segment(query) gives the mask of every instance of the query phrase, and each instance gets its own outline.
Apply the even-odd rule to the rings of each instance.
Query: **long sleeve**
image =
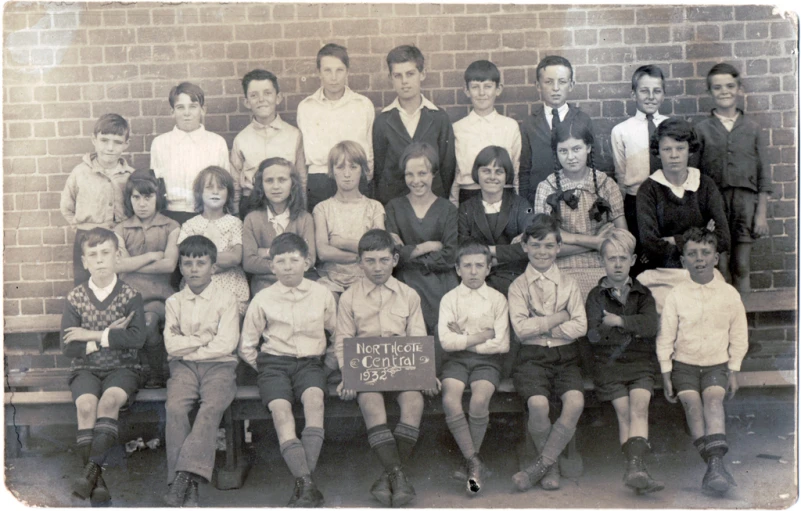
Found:
[[[612,328],[603,325],[603,318],[604,302],[602,294],[604,292],[598,287],[592,289],[588,295],[585,306],[588,328],[588,337],[590,341],[594,343],[599,341],[607,336]]]
[[[513,187],[516,193],[519,193],[519,170],[522,146],[521,143],[521,137],[519,125],[517,125],[517,129],[513,133],[511,144],[509,149],[514,171]]]
[[[164,339],[165,349],[170,356],[177,357],[184,357],[196,351],[197,349],[211,341],[211,336],[202,331],[200,335],[190,335],[174,334],[173,331],[176,327],[180,330],[179,312],[180,306],[176,298],[165,301],[165,316]]]
[[[676,340],[678,331],[678,315],[676,301],[676,293],[670,292],[667,297],[661,313],[659,331],[656,343],[656,352],[662,373],[672,372],[672,356],[674,352],[674,344]]]
[[[543,316],[538,316],[530,317],[530,309],[527,296],[528,290],[526,289],[527,283],[525,277],[520,277],[510,285],[508,293],[508,305],[511,324],[516,334],[521,341],[525,341],[548,332],[546,318]]]
[[[410,289],[411,295],[409,299],[410,304],[409,313],[406,326],[406,335],[410,337],[417,337],[428,336],[424,318],[421,307],[421,299],[415,290]]]
[[[163,178],[169,172],[168,157],[169,152],[162,147],[166,134],[155,138],[151,144],[150,157],[150,167],[154,170],[156,177]]]
[[[471,221],[468,210],[465,206],[465,204],[458,204],[458,218],[457,225],[458,241],[460,245],[472,237],[471,228]]]
[[[376,193],[376,197],[379,197],[378,193],[380,189],[380,181],[383,177],[385,163],[388,147],[388,141],[383,131],[383,125],[382,116],[378,115],[374,120],[372,132],[372,140],[374,160],[374,169],[373,173],[374,189]]]
[[[529,183],[532,165],[531,143],[529,139],[529,133],[525,121],[521,126],[521,146],[519,170],[518,174],[519,186],[519,196],[527,199],[529,196]]]
[[[86,353],[86,341],[75,341],[68,343],[64,343],[64,337],[67,328],[76,327],[81,327],[81,318],[80,314],[71,302],[67,299],[62,317],[60,336],[60,342],[62,353],[66,356],[72,358],[83,357]]]
[[[509,351],[510,340],[509,329],[509,311],[506,299],[502,297],[498,300],[493,304],[493,313],[495,318],[493,328],[495,335],[493,338],[476,346],[476,352],[481,354],[485,353],[490,354],[501,353],[505,353]]]
[[[366,124],[366,145],[365,150],[372,181],[375,174],[375,169],[373,143],[373,130],[375,118],[375,109],[370,101],[367,111]]]
[[[673,245],[662,239],[657,216],[658,199],[656,195],[657,186],[651,184],[651,181],[646,181],[640,188],[637,195],[637,215],[640,239],[646,253],[654,260],[650,263],[662,267],[662,261],[677,260],[681,254],[677,245]]]
[[[243,249],[243,268],[246,272],[254,274],[272,274],[270,267],[268,258],[260,257],[258,253],[259,246],[255,231],[256,228],[257,216],[255,212],[248,215],[244,220],[242,245]]]
[[[60,198],[60,209],[63,216],[70,226],[75,227],[77,186],[76,178],[73,171],[68,177]]]
[[[638,300],[638,309],[636,314],[628,315],[622,315],[625,330],[644,338],[652,338],[657,335],[659,322],[659,317],[656,311],[656,304],[653,296],[649,293]]]
[[[332,338],[336,338],[337,309],[336,301],[332,293],[328,292],[325,300],[324,319],[324,328],[329,333]]]
[[[587,334],[587,317],[583,299],[579,287],[575,282],[570,282],[570,292],[567,303],[566,309],[570,317],[569,320],[555,327],[562,335],[565,339],[577,339]],[[564,279],[561,284],[564,285]]]
[[[439,272],[444,271],[448,271],[454,267],[456,260],[456,254],[458,247],[458,210],[448,202],[448,207],[443,230],[443,236],[441,242],[443,246],[442,250],[425,254],[413,260],[415,262],[424,264],[431,271]]]
[[[613,156],[615,170],[614,174],[614,178],[620,188],[622,194],[626,193],[625,189],[626,163],[625,143],[622,134],[622,129],[620,129],[616,126],[611,133],[612,156]]]
[[[441,346],[444,350],[449,352],[466,350],[467,335],[452,332],[448,326],[452,322],[458,323],[458,312],[456,309],[457,302],[454,294],[448,293],[442,299],[440,303],[438,322],[438,335]]]
[[[185,360],[196,361],[203,361],[231,355],[236,350],[239,339],[239,320],[238,303],[232,296],[229,301],[217,323],[217,330],[209,342],[197,348],[197,349],[183,357]]]
[[[301,179],[302,190],[308,190],[308,170],[306,160],[305,158],[304,143],[301,135],[299,135],[295,155],[295,163],[294,161],[295,168]]]
[[[764,131],[760,127],[756,127],[757,136],[756,137],[756,149],[758,158],[757,167],[757,185],[758,193],[766,193],[771,194],[773,190],[771,178],[770,166],[770,162],[768,158],[768,139]]]
[[[344,366],[344,339],[356,337],[357,327],[356,329],[355,318],[353,308],[353,293],[344,292],[341,297],[338,305],[336,325],[336,333],[334,337],[334,346],[335,352],[340,368]]]
[[[110,329],[108,334],[109,342],[109,348],[114,349],[140,349],[144,346],[146,335],[143,302],[141,293],[137,293],[126,305],[124,310],[126,318],[131,312],[135,312],[132,318],[126,329]]]
[[[710,179],[708,183],[706,200],[701,203],[702,207],[705,207],[704,216],[713,219],[715,223],[715,227],[714,232],[718,240],[718,252],[722,253],[730,251],[731,245],[731,234],[722,196]],[[683,251],[683,242],[681,248]]]
[[[242,190],[241,185],[242,173],[244,165],[244,157],[239,147],[239,139],[235,137],[230,154],[230,170],[234,183],[234,201],[235,207],[238,212],[242,196]]]
[[[728,368],[733,371],[740,371],[742,362],[748,350],[748,328],[745,308],[741,300],[734,300],[731,311],[732,318],[729,333],[729,344],[728,353],[729,355]]]
[[[526,261],[528,256],[523,249],[521,243],[506,245],[496,245],[496,257],[499,263],[513,262],[518,261]],[[516,224],[518,228],[516,235],[522,233],[529,224],[534,215],[532,207],[525,198],[519,196],[516,211]]]
[[[313,218],[310,214],[304,214],[302,219],[298,217],[297,221],[302,222],[301,229],[301,236],[307,244],[308,248],[309,259],[312,261],[312,266],[316,265],[317,258],[316,247],[315,230]]]
[[[455,177],[456,168],[455,147],[455,142],[453,128],[446,114],[444,116],[444,129],[440,130],[438,143],[439,143],[440,168],[439,170],[443,186],[443,193],[442,197],[446,200],[449,200],[450,193]]]
[[[257,370],[256,362],[258,354],[258,347],[267,324],[267,320],[263,308],[257,300],[258,294],[251,302],[248,308],[245,316],[237,352],[242,360]]]

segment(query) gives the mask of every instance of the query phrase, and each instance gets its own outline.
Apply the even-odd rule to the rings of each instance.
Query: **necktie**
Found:
[[[654,135],[656,128],[655,123],[653,119],[653,114],[646,114],[646,118],[648,123],[649,151],[650,163],[650,173],[653,174],[657,170],[661,169],[661,161],[658,156],[653,155],[650,150],[650,141]]]
[[[552,130],[554,130],[560,125],[560,121],[558,109],[553,107],[552,112],[552,117],[553,115],[552,124]]]

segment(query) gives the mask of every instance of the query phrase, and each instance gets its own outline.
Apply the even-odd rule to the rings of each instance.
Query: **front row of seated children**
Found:
[[[500,355],[509,349],[508,319],[521,346],[513,375],[516,390],[526,401],[529,414],[526,433],[535,449],[531,463],[512,477],[521,492],[539,483],[545,489],[559,488],[558,457],[573,436],[585,402],[576,340],[587,334],[596,356],[593,371],[599,399],[612,402],[619,419],[620,440],[626,459],[624,483],[639,494],[663,490],[664,484],[652,478],[643,461],[648,452],[648,407],[654,386],[653,357],[658,356],[667,401],[682,401],[696,448],[708,465],[702,488],[722,494],[735,484],[721,461],[728,448],[722,402],[727,389],[732,397],[737,389],[736,374],[748,348],[745,310],[735,289],[712,274],[718,258],[715,234],[696,228],[687,231],[682,260],[691,277],[668,294],[655,347],[657,313],[650,291],[627,275],[634,258],[635,239],[625,230],[615,229],[600,250],[606,275],[590,293],[585,309],[577,283],[554,265],[561,246],[558,222],[540,213],[525,230],[522,242],[529,266],[510,286],[508,305],[502,295],[485,284],[492,257],[487,245],[465,240],[458,253],[456,269],[463,283],[443,297],[438,328],[442,345],[449,354],[441,372],[445,419],[462,453],[468,494],[479,494],[487,471],[478,456],[488,422],[489,402],[500,381]],[[327,333],[332,336],[339,363],[343,365],[343,339],[351,337],[424,336],[426,331],[418,293],[391,276],[398,259],[395,243],[388,232],[374,228],[360,238],[357,262],[365,275],[341,295],[339,309],[330,290],[303,277],[311,263],[305,241],[293,232],[279,235],[271,245],[269,263],[278,283],[257,294],[248,308],[240,338],[237,296],[212,280],[218,256],[215,244],[203,236],[188,236],[180,245],[180,267],[188,286],[167,300],[164,338],[170,362],[167,407],[168,492],[163,500],[171,506],[196,505],[200,480],[210,480],[214,461],[214,437],[222,415],[235,396],[236,353],[257,371],[260,397],[273,416],[283,458],[296,480],[289,507],[318,507],[324,501],[312,478],[324,439],[324,399],[327,387],[323,363]],[[83,261],[92,278],[70,292],[62,323],[62,350],[73,359],[70,387],[78,409],[78,444],[85,468],[73,482],[73,492],[96,503],[111,499],[100,470],[116,440],[118,410],[135,396],[142,370],[135,352],[145,343],[143,296],[116,276],[117,236],[101,227],[89,232],[81,245]],[[382,392],[355,392],[341,384],[336,388],[342,400],[356,398],[364,416],[369,442],[384,471],[369,491],[384,505],[398,507],[411,501],[416,493],[403,471],[419,435],[425,395],[434,396],[439,389],[392,393],[402,411],[394,431],[389,428]],[[292,406],[297,399],[304,405],[305,427],[298,440]],[[549,421],[549,399],[553,393],[562,399],[562,411],[555,423]],[[467,419],[460,398],[469,383],[472,392]],[[188,413],[198,401],[201,409],[191,427]]]

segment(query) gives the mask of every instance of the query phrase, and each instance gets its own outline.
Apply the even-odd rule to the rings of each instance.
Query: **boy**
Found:
[[[760,127],[753,119],[745,117],[743,111],[737,108],[737,99],[744,93],[737,69],[725,62],[712,67],[707,76],[708,91],[716,104],[709,116],[694,127],[701,147],[691,160],[691,165],[700,169],[714,180],[722,194],[731,234],[732,249],[730,254],[720,254],[720,270],[741,294],[750,292],[750,257],[754,239],[769,234],[766,216],[768,196],[772,193],[767,147],[768,139]]]
[[[234,399],[237,387],[235,373],[238,361],[235,353],[239,338],[239,324],[238,301],[236,297],[211,279],[216,267],[217,251],[215,244],[206,237],[197,235],[186,238],[179,246],[181,271],[187,283],[185,288],[166,300],[165,346],[169,357],[170,377],[167,385],[166,416],[166,429],[167,473],[169,489],[163,500],[172,507],[198,507],[198,484],[200,480],[211,481],[214,465],[217,433],[223,414]],[[199,402],[199,408],[190,428],[189,413]]]
[[[124,208],[123,191],[126,183],[133,170],[121,155],[129,145],[129,124],[122,116],[115,114],[105,114],[99,118],[95,124],[91,141],[95,151],[84,156],[82,162],[75,167],[69,176],[61,195],[60,204],[61,213],[70,226],[76,230],[73,254],[74,284],[78,285],[89,279],[89,274],[82,264],[82,244],[90,230],[96,227],[102,227],[110,229],[127,218]]]
[[[663,490],[665,485],[652,479],[643,460],[650,451],[648,440],[648,413],[650,400],[653,393],[655,368],[654,359],[658,317],[654,298],[647,288],[629,276],[629,270],[636,260],[634,236],[628,230],[615,228],[601,245],[601,259],[607,275],[588,294],[586,305],[588,324],[588,336],[594,357],[593,365],[596,395],[600,401],[611,401],[618,418],[620,444],[627,461],[624,483],[639,494]]]
[[[315,93],[301,101],[297,108],[297,123],[303,135],[306,162],[308,166],[308,211],[313,211],[315,205],[333,196],[336,192],[336,183],[328,177],[328,154],[335,145],[344,140],[351,140],[360,144],[365,151],[370,171],[368,179],[360,181],[360,188],[365,194],[368,190],[368,183],[373,177],[373,156],[372,133],[375,116],[375,107],[368,98],[351,90],[348,85],[349,59],[346,47],[331,43],[322,47],[317,54],[316,63],[321,85]]]
[[[81,244],[82,255],[81,259],[90,276],[89,280],[74,288],[68,295],[61,325],[61,348],[64,355],[72,358],[69,385],[77,410],[77,449],[82,458],[83,472],[72,480],[72,491],[84,499],[91,496],[92,505],[105,504],[112,498],[101,474],[105,458],[118,441],[118,415],[121,407],[133,401],[140,382],[141,372],[137,351],[145,342],[144,314],[142,297],[136,290],[117,278],[115,267],[118,251],[118,240],[113,232],[97,226],[86,233]]]
[[[241,358],[258,372],[258,385],[262,401],[271,413],[276,430],[283,458],[295,478],[295,489],[288,505],[292,507],[320,507],[323,503],[323,497],[310,476],[314,471],[324,439],[324,398],[327,388],[322,358],[326,350],[325,330],[334,335],[336,316],[336,306],[333,295],[323,286],[304,278],[304,272],[311,267],[306,242],[296,234],[287,232],[276,237],[270,248],[270,267],[279,280],[270,287],[262,290],[254,297],[246,313],[238,352]],[[300,441],[296,436],[292,404],[298,398],[304,407],[305,427]]]
[[[424,56],[417,47],[406,45],[395,47],[387,54],[390,81],[397,95],[396,99],[376,117],[373,128],[373,145],[375,160],[374,180],[377,199],[385,206],[391,199],[405,195],[409,191],[405,183],[404,172],[398,164],[401,155],[411,142],[424,142],[437,149],[439,157],[439,170],[433,177],[432,190],[435,194],[447,199],[454,180],[455,165],[453,129],[448,114],[438,108],[421,94],[421,85],[426,76],[424,69]]]
[[[150,167],[155,170],[156,176],[164,179],[167,193],[167,209],[162,213],[182,224],[197,214],[193,191],[193,181],[203,168],[214,165],[229,170],[228,149],[225,140],[217,134],[207,131],[201,123],[206,112],[204,91],[196,85],[186,81],[172,88],[169,94],[169,102],[176,125],[173,130],[158,136],[152,142]]]
[[[579,286],[572,277],[561,274],[555,262],[561,247],[561,237],[557,221],[547,214],[536,214],[523,236],[522,243],[529,260],[526,271],[512,283],[509,289],[509,306],[511,323],[517,336],[522,344],[513,376],[516,391],[525,399],[529,413],[527,432],[540,455],[535,462],[513,476],[513,482],[520,491],[526,491],[542,479],[542,488],[550,490],[559,488],[558,457],[575,433],[575,428],[584,406],[583,383],[579,366],[579,352],[576,339],[586,334],[587,320]],[[562,403],[561,415],[552,426],[549,417],[549,397],[554,392],[561,397]]]
[[[572,66],[568,60],[560,56],[547,56],[539,62],[536,71],[537,80],[536,85],[543,103],[543,109],[526,119],[523,123],[521,129],[522,144],[519,171],[519,183],[520,195],[528,200],[530,204],[534,204],[537,186],[555,170],[554,151],[551,146],[551,133],[555,123],[570,123],[576,118],[583,118],[586,123],[592,126],[589,116],[575,107],[570,107],[567,103],[568,96],[575,85]],[[597,138],[592,150],[596,157],[601,154]],[[595,158],[597,166],[599,158]]]
[[[521,138],[519,125],[515,120],[498,113],[495,108],[496,99],[504,89],[500,81],[500,73],[496,65],[486,60],[479,60],[470,64],[464,72],[465,92],[473,107],[468,116],[454,123],[453,128],[455,140],[456,174],[451,190],[450,201],[456,206],[480,192],[479,186],[472,178],[472,170],[476,156],[484,148],[491,145],[503,147],[509,152],[514,168],[514,189],[518,192],[518,175],[521,147]]]
[[[230,157],[231,169],[235,185],[234,206],[243,220],[247,209],[246,202],[253,189],[253,178],[261,162],[270,157],[281,157],[294,164],[300,176],[305,190],[306,182],[304,151],[300,130],[280,119],[276,109],[283,99],[276,74],[262,69],[256,69],[246,73],[241,82],[244,93],[243,105],[252,113],[252,121],[235,137]]]
[[[456,270],[461,279],[461,285],[447,293],[440,302],[438,325],[438,333],[443,349],[450,353],[441,372],[443,400],[446,422],[465,459],[467,478],[467,490],[470,495],[475,495],[480,491],[485,468],[478,456],[489,421],[489,406],[491,397],[500,383],[500,375],[503,363],[502,354],[509,352],[509,314],[506,298],[499,292],[486,285],[485,281],[490,271],[492,256],[488,246],[469,240],[458,248]],[[467,384],[470,388],[469,422],[465,417],[462,405],[462,397]]]
[[[384,230],[372,229],[364,234],[358,244],[359,264],[364,271],[364,277],[355,283],[340,296],[335,343],[335,348],[340,367],[344,367],[344,339],[358,337],[427,336],[421,308],[421,301],[416,291],[392,277],[392,272],[400,260],[391,235]],[[415,498],[415,491],[402,471],[403,465],[407,462],[418,439],[424,403],[421,391],[390,392],[400,406],[401,418],[393,433],[388,427],[384,397],[381,392],[357,392],[345,388],[342,381],[336,389],[343,400],[357,399],[365,421],[369,443],[382,465],[383,473],[370,489],[371,494],[385,506],[400,507]],[[436,394],[435,390],[425,392],[430,395]]]
[[[656,351],[662,374],[666,399],[674,404],[677,397],[682,402],[694,445],[708,466],[701,488],[722,494],[736,484],[724,466],[722,458],[728,450],[725,432],[725,414],[723,402],[727,389],[731,400],[738,389],[737,374],[748,348],[748,334],[745,310],[739,294],[732,286],[714,277],[714,268],[719,259],[716,236],[710,231],[692,228],[684,233],[685,242],[681,260],[691,279],[674,287],[667,296],[661,315],[661,322],[656,344]]]

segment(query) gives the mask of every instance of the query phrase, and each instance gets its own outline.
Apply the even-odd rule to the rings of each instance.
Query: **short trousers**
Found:
[[[128,396],[127,406],[130,406],[134,401],[141,382],[141,375],[132,369],[124,368],[116,368],[109,370],[100,370],[78,369],[71,373],[68,382],[73,401],[82,395],[87,394],[94,395],[99,399],[106,390],[113,387],[121,388]]]
[[[501,354],[480,354],[468,351],[450,352],[448,360],[444,362],[441,374],[440,379],[452,378],[462,382],[467,386],[474,381],[482,380],[489,381],[497,389],[500,383],[500,374],[503,364],[503,360]]]
[[[674,361],[671,376],[675,394],[677,394],[683,391],[694,391],[700,394],[709,387],[716,386],[726,389],[728,385],[728,371],[726,363],[710,366],[697,366]]]
[[[757,196],[754,192],[745,188],[727,188],[722,190],[723,201],[731,235],[732,243],[752,243],[756,240],[753,230],[755,215]]]
[[[325,394],[327,386],[323,365],[322,357],[310,357],[298,358],[286,356],[278,356],[259,353],[257,359],[258,374],[257,383],[262,401],[265,406],[275,399],[285,399],[291,403],[300,399],[305,390],[315,387],[320,388]]]
[[[579,352],[576,342],[570,344],[551,348],[535,345],[523,345],[520,350],[513,374],[513,381],[518,394],[526,400],[533,396],[543,396],[550,397],[554,392],[558,397],[571,390],[575,390],[583,393],[584,386],[579,365]]]
[[[654,396],[654,382],[656,370],[656,366],[651,359],[636,358],[631,360],[617,360],[611,364],[606,364],[596,359],[593,374],[595,386],[595,394],[599,401],[612,401],[621,397],[626,397],[632,389],[644,389]]]

